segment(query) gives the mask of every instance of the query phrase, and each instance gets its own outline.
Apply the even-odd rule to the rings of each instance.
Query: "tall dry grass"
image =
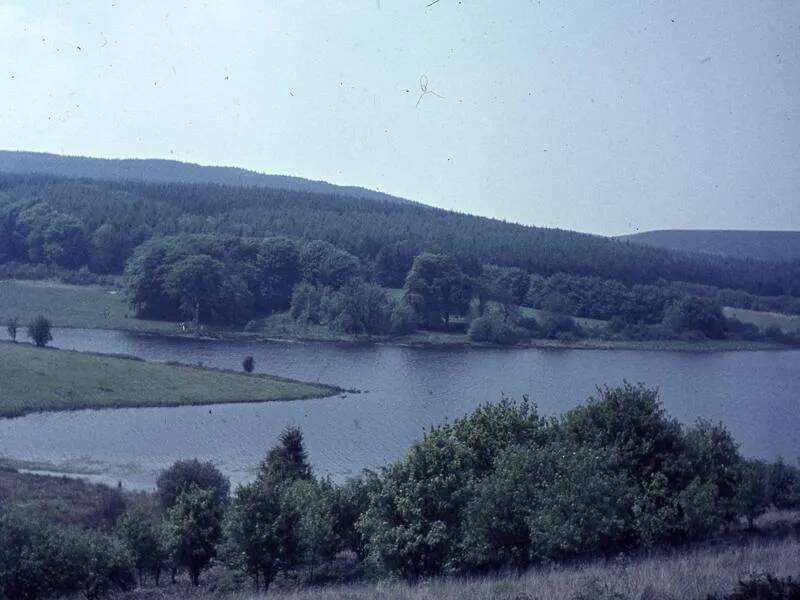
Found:
[[[734,588],[738,581],[760,573],[770,573],[780,577],[800,575],[800,540],[794,539],[751,541],[744,545],[701,548],[665,555],[610,561],[598,561],[572,566],[534,569],[520,576],[510,574],[471,578],[436,578],[416,584],[390,581],[302,589],[290,592],[273,590],[266,597],[278,600],[545,600],[705,600],[709,594],[727,594]],[[233,595],[230,600],[255,600],[262,597],[248,592]]]

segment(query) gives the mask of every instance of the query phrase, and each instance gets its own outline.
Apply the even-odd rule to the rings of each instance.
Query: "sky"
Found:
[[[346,0],[115,1],[0,1],[0,148],[103,157],[169,158],[199,163],[233,166],[371,188],[440,207],[522,223],[610,235],[669,228],[800,229],[800,0],[540,0]]]

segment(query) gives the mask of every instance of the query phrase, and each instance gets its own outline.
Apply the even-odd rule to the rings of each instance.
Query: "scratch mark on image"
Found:
[[[421,93],[416,103],[417,108],[425,95],[430,94],[442,99],[446,99],[441,95],[432,90],[428,90],[429,78],[424,74],[420,76],[420,85]]]

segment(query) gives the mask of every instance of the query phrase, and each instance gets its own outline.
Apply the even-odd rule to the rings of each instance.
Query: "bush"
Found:
[[[254,369],[254,358],[251,356],[246,356],[243,360],[242,364],[243,370],[247,373],[252,373]]]
[[[800,600],[800,583],[790,577],[780,579],[768,574],[763,574],[748,580],[740,581],[735,591],[723,597],[709,596],[709,600]]]
[[[132,556],[137,573],[139,584],[142,585],[145,573],[150,574],[155,584],[158,585],[162,569],[165,563],[167,550],[162,532],[162,525],[157,517],[142,508],[136,508],[124,514],[117,527],[117,533],[127,545]]]
[[[186,490],[181,492],[167,511],[164,528],[165,543],[176,565],[183,566],[188,569],[192,585],[198,586],[200,575],[216,556],[217,546],[222,539],[223,506],[215,499],[214,489],[203,489],[193,484]]]
[[[571,340],[583,337],[583,333],[573,318],[565,315],[554,315],[546,318],[542,324],[542,332],[544,336],[549,339],[560,339]]]
[[[116,538],[99,532],[60,526],[49,526],[20,515],[5,513],[0,516],[0,538],[3,542],[0,546],[0,591],[4,598],[24,598],[30,600],[41,598],[71,596],[81,591],[87,600],[95,600],[115,589],[122,591],[132,588],[134,581],[133,560],[124,544]]]
[[[726,325],[726,320],[722,313],[721,308],[716,302],[703,298],[688,296],[675,301],[666,309],[663,320],[663,325],[677,333],[687,330],[699,332],[710,339],[720,339],[724,337]]]
[[[160,501],[164,510],[172,507],[180,494],[188,490],[193,486],[207,490],[211,490],[217,503],[222,506],[227,504],[230,491],[230,481],[210,462],[202,462],[196,459],[190,459],[176,462],[160,474],[157,480],[157,488]]]
[[[525,317],[523,316],[518,319],[516,323],[518,327],[525,329],[531,336],[536,337],[541,335],[541,327],[539,323],[536,318],[532,317]]]
[[[45,317],[40,315],[31,322],[28,327],[28,336],[34,342],[37,347],[44,347],[52,340],[51,325],[50,321]]]
[[[480,342],[484,342],[507,346],[513,345],[517,343],[527,335],[527,331],[507,323],[498,317],[487,315],[473,319],[469,329],[469,337],[471,341]]]
[[[730,336],[736,339],[751,341],[762,339],[762,336],[758,326],[752,323],[746,323],[734,318],[726,318],[726,328]]]

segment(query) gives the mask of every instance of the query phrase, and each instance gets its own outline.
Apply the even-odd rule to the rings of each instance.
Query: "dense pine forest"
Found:
[[[453,254],[466,272],[483,264],[515,267],[544,276],[560,273],[597,276],[631,285],[653,283],[661,279],[736,289],[763,296],[800,295],[800,262],[768,262],[675,252],[574,232],[525,226],[418,205],[273,189],[202,184],[159,184],[65,179],[49,176],[0,174],[0,262],[52,262],[71,269],[88,264],[94,272],[120,272],[135,247],[154,236],[188,233],[227,234],[244,237],[288,236],[327,241],[347,251],[373,267],[377,280],[384,285],[401,286],[415,256],[425,251]],[[41,229],[41,243],[27,246],[19,237]]]

